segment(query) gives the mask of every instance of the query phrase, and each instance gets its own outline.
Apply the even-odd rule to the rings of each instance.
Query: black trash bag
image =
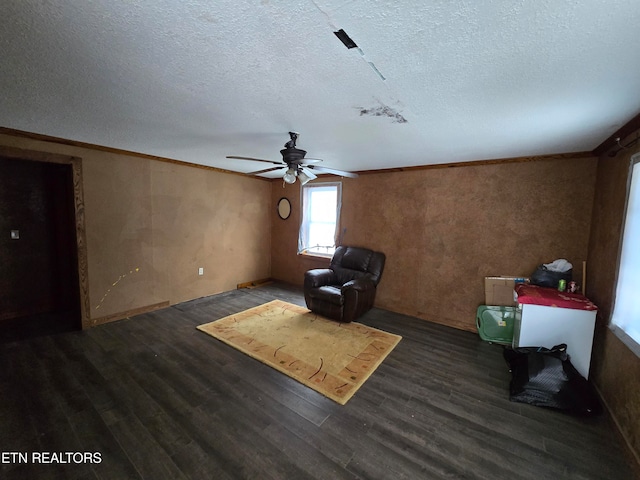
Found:
[[[561,344],[549,349],[542,347],[532,347],[504,350],[504,357],[508,364],[513,377],[510,383],[510,401],[562,410],[575,415],[586,416],[594,416],[602,413],[602,406],[594,388],[573,366],[566,351],[566,344]]]
[[[572,268],[565,272],[559,272],[548,270],[544,264],[540,264],[536,269],[534,273],[530,275],[530,284],[545,287],[557,288],[558,286],[559,280],[564,279],[568,285],[572,278]]]

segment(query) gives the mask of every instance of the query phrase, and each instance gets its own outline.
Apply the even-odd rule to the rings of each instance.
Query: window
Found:
[[[318,183],[303,186],[301,192],[302,218],[299,235],[298,248],[298,253],[307,253],[331,256],[335,252],[341,202],[341,183]]]
[[[636,153],[631,160],[630,181],[628,185],[624,227],[622,236],[615,299],[611,323],[612,331],[640,357],[640,303],[637,299],[638,295],[637,288],[640,283],[640,153]]]

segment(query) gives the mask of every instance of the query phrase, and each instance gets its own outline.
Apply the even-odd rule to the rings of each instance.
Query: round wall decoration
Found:
[[[285,220],[286,219],[290,216],[291,212],[291,206],[290,202],[286,197],[282,197],[278,202],[277,205],[277,209],[278,215],[281,219]]]

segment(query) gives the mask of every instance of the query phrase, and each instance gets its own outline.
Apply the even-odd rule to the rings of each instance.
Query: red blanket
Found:
[[[518,303],[523,304],[531,304],[547,306],[573,309],[582,310],[596,310],[599,308],[587,298],[580,294],[564,292],[560,292],[556,289],[524,284],[519,284],[514,288],[518,298]]]

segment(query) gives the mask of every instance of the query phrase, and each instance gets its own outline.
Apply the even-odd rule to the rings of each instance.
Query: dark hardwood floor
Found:
[[[183,303],[173,307],[86,330],[12,339],[0,344],[0,478],[5,479],[284,479],[425,479],[454,478],[507,479],[634,479],[631,466],[609,415],[583,419],[554,411],[508,401],[509,374],[499,346],[482,342],[478,336],[376,308],[359,321],[404,336],[402,341],[345,407],[339,405],[291,379],[199,331],[194,327],[277,298],[304,306],[303,295],[298,288],[276,283],[257,288],[238,290]],[[33,453],[52,452],[67,463],[33,463]],[[79,455],[66,457],[66,452],[87,452],[101,463],[79,462]],[[25,463],[10,452],[27,453]]]

